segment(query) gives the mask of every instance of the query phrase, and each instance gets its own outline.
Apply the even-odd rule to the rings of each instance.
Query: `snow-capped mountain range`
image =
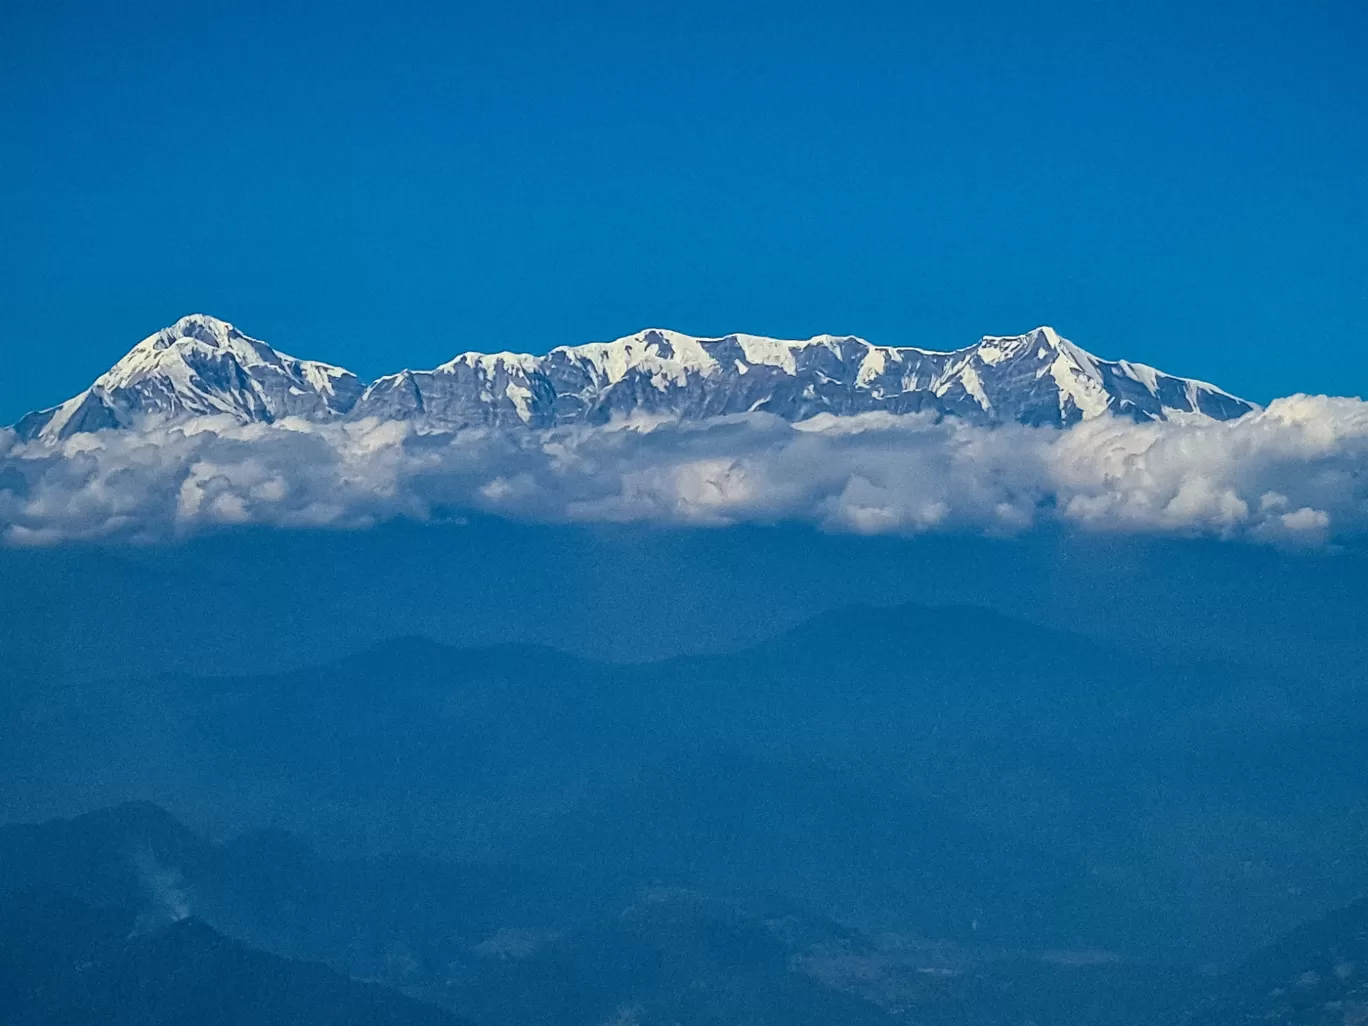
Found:
[[[875,345],[857,337],[821,335],[803,341],[740,334],[705,339],[653,328],[609,342],[555,348],[545,355],[467,352],[430,371],[403,371],[366,384],[348,370],[286,355],[214,317],[196,313],[145,339],[85,391],[58,406],[26,415],[13,427],[23,440],[57,441],[78,433],[130,427],[149,417],[182,418],[228,414],[242,422],[271,422],[290,416],[312,419],[416,419],[439,431],[476,426],[547,427],[643,414],[687,420],[761,410],[795,422],[820,414],[927,411],[988,424],[1008,422],[1062,426],[1110,413],[1140,421],[1191,417],[1231,420],[1256,407],[1207,383],[1169,375],[1142,364],[1099,359],[1043,326],[1020,336],[987,336],[971,347],[948,352]]]

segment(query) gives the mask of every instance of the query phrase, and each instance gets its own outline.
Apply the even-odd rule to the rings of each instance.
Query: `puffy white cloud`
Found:
[[[950,419],[875,414],[846,418],[823,417],[795,425],[761,414],[690,424],[641,422],[538,432],[477,430],[435,435],[399,422],[239,424],[226,417],[77,436],[58,446],[22,443],[0,431],[0,530],[9,544],[37,544],[89,538],[152,540],[219,526],[246,524],[358,528],[389,518],[434,519],[476,512],[547,521],[640,521],[702,525],[803,520],[830,530],[866,533],[965,531],[1011,534],[1054,522],[1089,530],[1194,534],[1291,544],[1317,544],[1368,530],[1368,404],[1356,400],[1294,395],[1237,421],[1136,424],[1104,417],[1064,430],[1015,426],[986,429]]]

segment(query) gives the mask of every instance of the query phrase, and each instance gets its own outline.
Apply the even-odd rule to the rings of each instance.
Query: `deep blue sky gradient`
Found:
[[[1087,348],[1215,381],[1260,401],[1291,390],[1368,393],[1368,7],[1359,0],[1151,2],[695,3],[119,3],[7,0],[0,15],[0,367],[0,423],[78,391],[138,339],[188,311],[213,312],[297,355],[339,362],[364,375],[437,363],[464,349],[545,348],[662,325],[698,334],[854,332],[881,343],[951,347],[1049,322]]]

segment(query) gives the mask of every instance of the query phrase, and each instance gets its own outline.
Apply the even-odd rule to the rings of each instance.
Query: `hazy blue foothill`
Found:
[[[1320,1022],[1304,1014],[1362,994],[1361,981],[1334,969],[1361,955],[1366,919],[1361,903],[1306,925],[1220,973],[1114,958],[1101,951],[1028,951],[910,937],[868,936],[773,895],[725,896],[684,887],[628,883],[588,890],[562,876],[480,864],[440,864],[408,857],[336,860],[277,830],[252,832],[221,844],[209,844],[154,806],[134,803],[72,820],[0,829],[0,855],[23,866],[6,871],[6,940],[0,985],[11,999],[8,1022],[116,1022],[144,1007],[147,1021],[175,1022],[226,985],[216,1021],[235,1022],[245,1009],[262,1021],[447,1023],[434,1006],[456,1008],[484,1022],[597,1023],[630,1008],[642,1021],[703,1022],[744,1016],[754,1022],[965,1023],[1032,1021],[1058,1023],[1233,1023],[1276,1014],[1275,1022]],[[316,963],[374,982],[362,988]],[[223,932],[244,938],[273,955],[224,938]],[[60,1002],[42,988],[50,980],[60,987]],[[404,1002],[396,990],[427,1003],[427,1009]]]
[[[1236,965],[1283,933],[1360,897],[1367,867],[1363,701],[1355,582],[1333,583],[1360,559],[1188,543],[1057,537],[1025,541],[844,539],[797,530],[677,533],[475,523],[442,529],[391,528],[359,536],[241,533],[152,550],[82,548],[3,553],[10,582],[27,575],[28,602],[6,589],[8,694],[1,760],[4,820],[33,822],[115,808],[65,825],[3,829],[1,889],[43,888],[95,907],[122,902],[147,923],[186,916],[271,956],[320,962],[482,1022],[518,1022],[515,1008],[565,1023],[606,1021],[624,1001],[647,1021],[700,1021],[753,1006],[760,1021],[791,1021],[791,1008],[831,1007],[815,1021],[944,1021],[1009,1022],[1024,1009],[1050,1022],[1115,1021],[1117,994],[1149,994],[1123,1021],[1168,1021],[1218,1000],[1199,968]],[[607,544],[621,555],[590,592],[576,581]],[[390,637],[399,621],[444,638]],[[956,604],[870,604],[934,594]]]
[[[1367,558],[1360,547],[1288,552],[1257,545],[1041,530],[1009,539],[936,535],[918,538],[850,536],[785,525],[675,531],[628,525],[535,525],[464,514],[446,527],[392,523],[364,532],[238,530],[156,546],[71,545],[30,549],[0,548],[0,645],[10,670],[80,678],[148,675],[166,670],[212,674],[267,671],[329,660],[378,642],[413,635],[463,647],[523,640],[586,656],[629,661],[734,649],[762,641],[821,612],[853,604],[960,604],[986,607],[1024,621],[1108,638],[1123,646],[1282,665],[1312,681],[1328,672],[1347,672],[1368,646]]]
[[[137,905],[87,905],[56,891],[32,889],[5,894],[0,903],[5,930],[0,940],[0,1021],[28,1026],[88,1026],[252,1023],[311,1026],[350,1026],[356,1024],[410,1026],[460,1026],[462,1019],[378,986],[356,982],[317,963],[293,962],[250,949],[218,933],[198,919],[186,918],[153,930],[140,930]]]

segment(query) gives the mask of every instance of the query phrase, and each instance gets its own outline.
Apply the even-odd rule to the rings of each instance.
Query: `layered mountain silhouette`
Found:
[[[623,880],[595,888],[562,874],[480,864],[447,864],[404,857],[333,859],[279,829],[251,832],[223,844],[210,844],[155,806],[137,802],[70,819],[0,829],[0,1022],[11,1024],[376,1024],[457,1026],[459,1019],[433,1005],[456,1009],[479,1023],[595,1024],[612,1021],[689,1024],[720,1021],[877,1026],[934,1022],[952,1026],[1017,1024],[1173,1026],[1339,1026],[1360,1021],[1367,1008],[1368,907],[1362,901],[1299,927],[1219,975],[1129,961],[1104,952],[1008,950],[911,937],[873,938],[771,894],[734,895]]]
[[[560,876],[585,895],[630,882],[732,894],[778,893],[819,915],[862,928],[1017,949],[1108,950],[1127,957],[1232,958],[1329,906],[1353,899],[1364,864],[1352,842],[1366,826],[1355,776],[1365,759],[1340,689],[1309,693],[1300,677],[1103,641],[974,609],[909,607],[833,611],[771,642],[738,653],[631,664],[599,663],[528,645],[458,650],[408,638],[293,673],[225,677],[173,674],[134,680],[58,681],[27,696],[6,720],[0,770],[14,785],[6,806],[35,815],[148,798],[219,834],[271,822],[344,855],[405,851],[444,861],[489,862]]]
[[[1192,974],[1086,956],[1072,962],[1057,956],[973,950],[942,942],[874,939],[770,894],[737,895],[623,879],[597,887],[572,874],[399,858],[343,860],[324,857],[289,834],[274,830],[250,833],[221,845],[208,844],[154,806],[133,803],[69,820],[0,829],[0,857],[13,867],[0,923],[0,977],[21,1000],[14,1022],[240,1022],[249,1009],[257,1022],[444,1022],[425,1008],[339,974],[375,980],[492,1026],[531,1022],[588,1026],[621,1020],[660,1025],[742,1020],[759,1024],[882,1026],[930,1021],[957,1026],[1019,1022],[1150,1023],[1191,995]],[[167,920],[164,890],[175,889],[183,918]],[[197,1000],[210,1010],[201,1021],[190,1012]],[[63,881],[84,893],[79,899],[62,891]],[[233,991],[216,1001],[217,987]]]

